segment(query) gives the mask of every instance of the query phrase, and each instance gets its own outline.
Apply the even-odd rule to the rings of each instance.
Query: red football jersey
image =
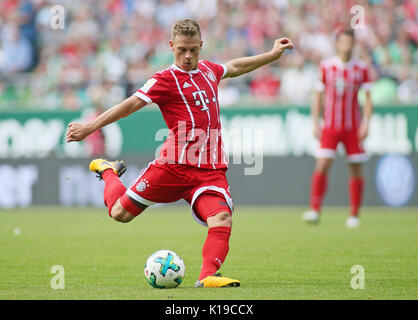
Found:
[[[159,159],[175,163],[190,165],[208,169],[226,168],[228,166],[221,135],[220,113],[218,99],[218,84],[227,71],[226,66],[217,64],[203,59],[198,64],[197,69],[187,72],[179,68],[174,64],[166,69],[156,73],[144,86],[134,94],[148,103],[156,103],[159,107],[167,126],[170,131],[168,137],[163,144]]]
[[[358,100],[358,91],[362,86],[366,91],[371,89],[371,80],[368,66],[364,62],[353,59],[345,63],[337,56],[323,60],[320,64],[320,78],[316,86],[316,90],[324,91],[324,111],[323,116],[325,129],[346,130],[357,129],[361,122],[361,115]]]

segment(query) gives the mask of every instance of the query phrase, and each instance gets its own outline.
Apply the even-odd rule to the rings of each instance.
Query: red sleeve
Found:
[[[135,95],[145,101],[149,104],[154,102],[160,106],[166,102],[169,96],[170,91],[168,81],[160,73],[156,73],[153,77],[148,80],[140,89],[138,89]]]
[[[363,69],[363,81],[361,87],[366,91],[367,91],[371,90],[372,84],[373,81],[372,81],[370,73],[370,66],[369,68],[368,66]]]
[[[363,72],[364,72],[363,82],[365,83],[372,82],[371,80],[370,73],[370,68],[368,67],[366,67]]]
[[[324,65],[321,63],[319,67],[319,71],[320,71],[319,77],[315,85],[315,89],[318,91],[324,91],[325,87],[326,80],[325,76],[326,74]]]
[[[322,64],[320,67],[320,80],[325,86],[326,80],[326,75],[325,68]]]
[[[227,71],[226,65],[222,65],[211,62],[207,60],[203,60],[205,61],[202,61],[202,64],[211,71],[214,75],[217,81],[217,83],[218,85],[220,81],[226,73]]]

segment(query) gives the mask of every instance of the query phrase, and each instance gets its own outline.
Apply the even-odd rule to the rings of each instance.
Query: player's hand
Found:
[[[358,139],[359,137],[360,141],[363,141],[366,137],[367,139],[368,133],[368,125],[367,125],[363,123],[358,130]]]
[[[315,137],[320,140],[322,135],[322,131],[319,124],[314,124],[313,133],[314,137]]]
[[[81,141],[85,139],[91,132],[90,127],[85,124],[84,124],[77,122],[73,122],[68,125],[68,128],[66,136],[66,142],[79,141]]]
[[[286,38],[282,38],[275,40],[273,47],[271,51],[276,58],[279,58],[285,50],[292,49],[293,49],[293,45],[290,39]]]

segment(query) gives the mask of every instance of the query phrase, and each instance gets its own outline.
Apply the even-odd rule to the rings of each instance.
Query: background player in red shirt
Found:
[[[308,222],[319,222],[321,206],[327,187],[327,176],[336,155],[337,146],[341,141],[345,147],[350,175],[349,181],[350,215],[346,222],[346,226],[350,228],[359,226],[358,214],[362,199],[364,184],[362,169],[362,163],[368,159],[361,142],[367,137],[370,120],[373,110],[370,93],[371,83],[368,65],[352,58],[352,52],[355,44],[354,33],[350,30],[346,30],[337,34],[336,43],[336,49],[337,55],[321,62],[320,67],[320,78],[316,87],[316,93],[312,109],[312,113],[314,128],[314,134],[320,141],[320,148],[316,154],[316,166],[312,177],[310,203],[311,209],[303,214],[303,219]],[[357,99],[359,88],[364,88],[366,98],[362,117]],[[324,104],[322,129],[319,122],[322,104]]]
[[[173,26],[170,46],[174,54],[174,63],[166,69],[156,73],[146,84],[133,95],[122,102],[114,106],[90,122],[69,124],[67,134],[67,142],[82,140],[95,131],[132,113],[153,102],[158,104],[170,133],[161,150],[160,157],[150,163],[127,190],[118,178],[127,170],[122,161],[111,162],[101,159],[93,160],[90,164],[90,170],[98,173],[105,183],[104,200],[111,217],[119,222],[129,222],[150,205],[157,202],[172,202],[183,198],[190,204],[194,218],[201,224],[209,227],[207,238],[202,250],[203,264],[196,286],[212,287],[239,286],[239,280],[223,277],[216,273],[226,258],[229,248],[229,239],[231,234],[233,205],[225,172],[227,168],[227,161],[223,148],[217,89],[220,79],[239,76],[279,59],[284,51],[293,47],[289,39],[283,38],[276,40],[271,51],[259,55],[234,59],[223,65],[204,60],[200,62],[199,55],[203,44],[198,23],[189,19],[178,20]]]

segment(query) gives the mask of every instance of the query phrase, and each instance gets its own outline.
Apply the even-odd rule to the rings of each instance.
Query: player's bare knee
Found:
[[[329,170],[329,166],[328,168],[327,166],[323,164],[320,164],[316,166],[315,171],[322,174],[327,174]]]
[[[131,221],[134,217],[133,215],[132,215],[118,203],[116,204],[115,204],[111,211],[111,215],[113,219],[119,222],[126,223]]]
[[[116,214],[115,216],[112,216],[114,220],[115,220],[122,223],[126,223],[130,221],[131,220],[126,219],[125,215],[120,215]]]
[[[333,161],[333,159],[317,159],[315,169],[315,171],[323,174],[327,174],[329,171],[332,165]]]
[[[362,164],[356,163],[351,163],[349,166],[350,175],[353,177],[361,177],[362,175]]]
[[[211,216],[208,220],[208,223],[209,227],[217,227],[221,226],[232,227],[232,217],[230,213],[228,212],[221,212],[212,217]]]
[[[111,213],[111,217],[115,220],[120,222],[124,222],[124,216],[122,212],[120,211],[122,210],[116,209],[112,209]]]

